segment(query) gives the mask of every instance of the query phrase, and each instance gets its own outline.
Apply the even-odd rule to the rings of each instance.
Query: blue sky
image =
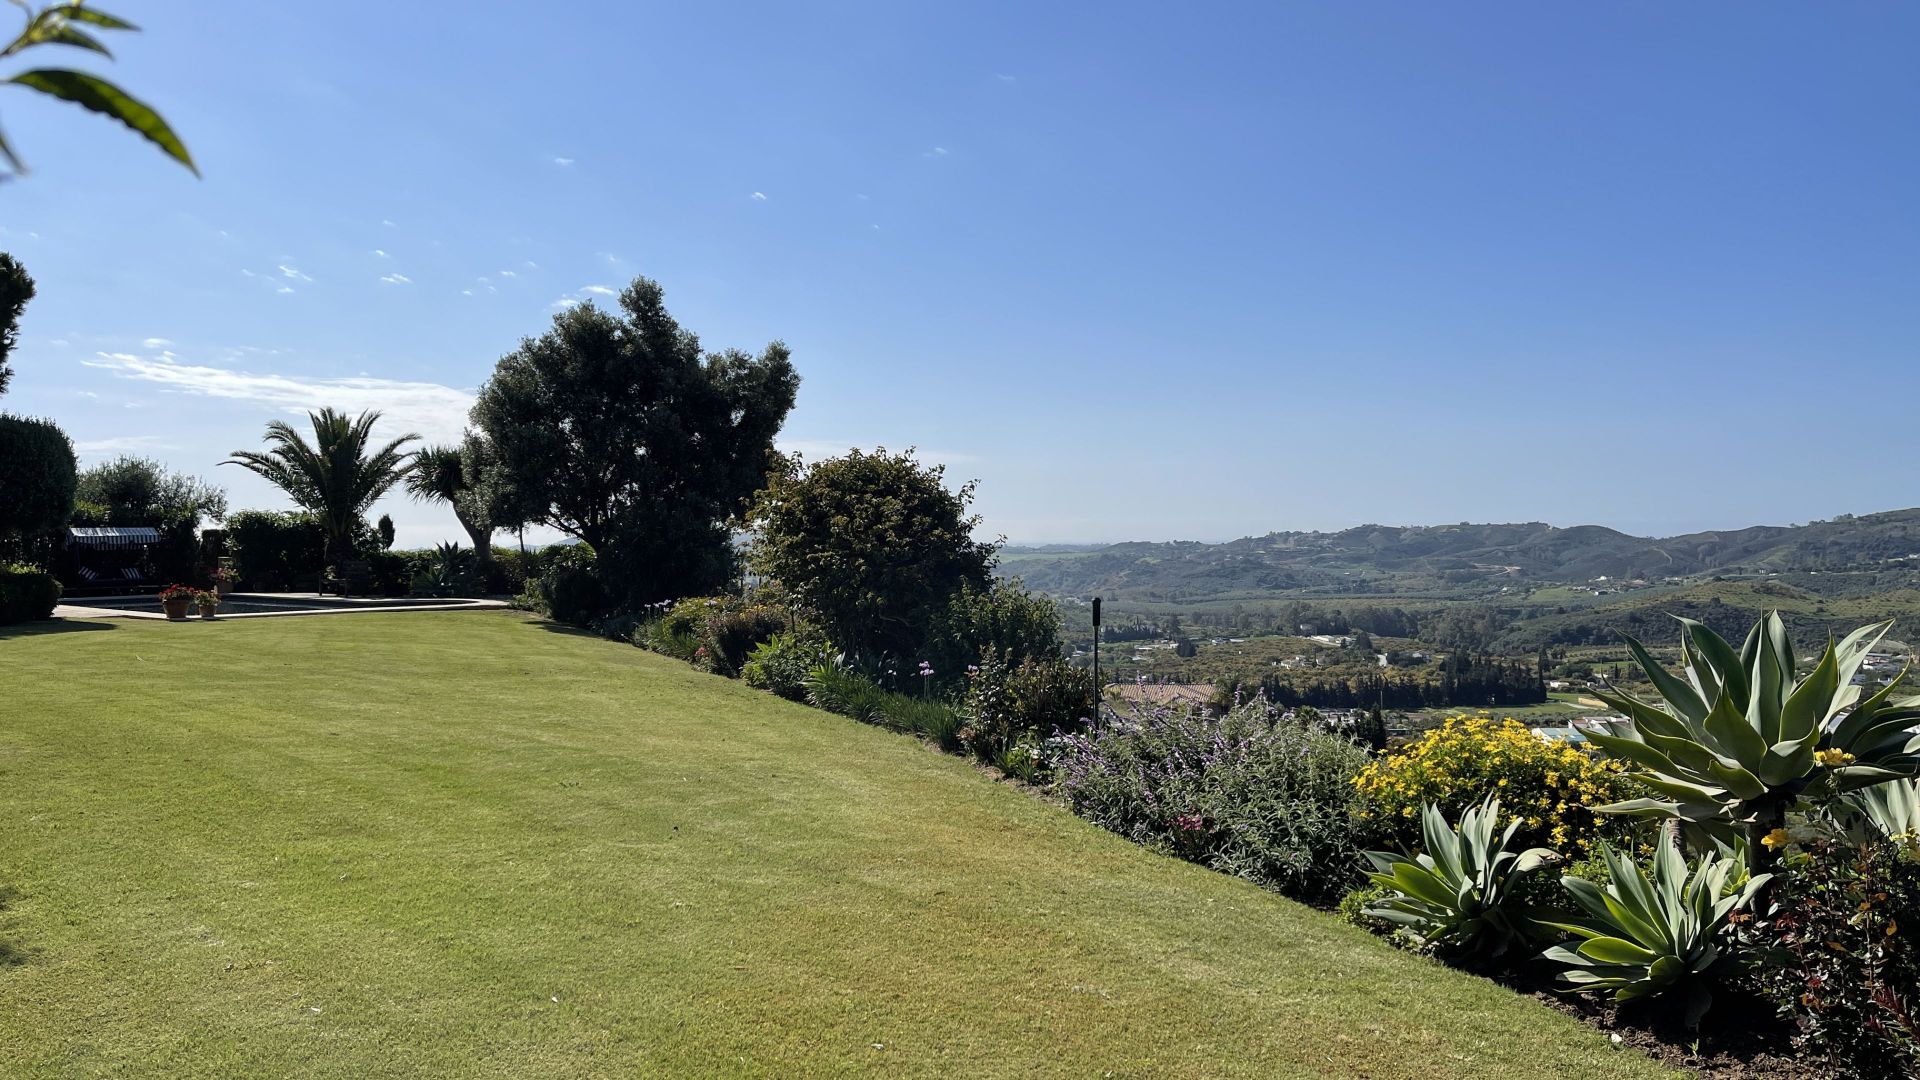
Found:
[[[1656,532],[1794,521],[1919,504],[1905,420],[1920,389],[1919,8],[1889,4],[572,4],[166,4],[119,0],[111,9],[147,27],[119,41],[112,77],[168,114],[202,166],[199,181],[106,121],[15,91],[0,116],[34,174],[0,188],[0,240],[39,280],[4,408],[58,418],[90,461],[124,448],[224,481],[236,508],[284,503],[221,457],[257,443],[263,422],[322,404],[385,408],[396,424],[447,438],[495,360],[569,304],[645,273],[662,281],[675,315],[714,348],[788,341],[806,382],[784,438],[813,457],[855,445],[916,446],[979,487],[987,529],[1020,541],[1203,538],[1358,524],[1540,519]],[[460,536],[450,514],[393,498],[406,545]]]

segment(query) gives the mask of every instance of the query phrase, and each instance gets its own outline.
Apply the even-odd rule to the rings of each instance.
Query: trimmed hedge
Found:
[[[61,594],[61,586],[54,576],[38,569],[17,564],[9,566],[0,566],[0,625],[46,620],[50,618]]]
[[[231,515],[226,523],[227,538],[241,591],[313,590],[321,572],[324,530],[309,513],[245,510]]]
[[[51,421],[0,414],[0,541],[11,541],[25,548],[47,548],[67,525],[73,510],[78,473],[77,462],[69,437]]]

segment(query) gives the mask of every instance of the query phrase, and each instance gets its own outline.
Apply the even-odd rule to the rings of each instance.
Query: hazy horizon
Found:
[[[1281,533],[1336,533],[1358,528],[1431,528],[1463,524],[1477,526],[1509,526],[1541,524],[1560,529],[1596,526],[1644,539],[1661,539],[1707,532],[1736,532],[1751,528],[1776,528],[1799,527],[1849,514],[1858,517],[1920,509],[1920,507],[1891,507],[1872,511],[1840,511],[1830,517],[1785,521],[1757,521],[1736,525],[1716,525],[1658,533],[1636,532],[1598,521],[1563,523],[1539,519],[1519,519],[1500,521],[1358,522],[1326,528],[1302,528],[1280,527],[1236,535],[1213,538],[1182,536],[1145,537],[1135,536],[1109,540],[1053,540],[1033,541],[1008,538],[1004,546],[1008,548],[1073,547],[1100,547],[1123,543],[1198,543],[1216,545]]]

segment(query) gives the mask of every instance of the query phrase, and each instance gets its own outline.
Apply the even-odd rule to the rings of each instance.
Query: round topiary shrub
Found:
[[[0,625],[46,620],[50,618],[61,594],[61,586],[53,575],[24,564],[0,564]]]

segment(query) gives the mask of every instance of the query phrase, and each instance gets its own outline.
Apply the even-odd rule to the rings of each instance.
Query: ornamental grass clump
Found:
[[[1215,717],[1193,709],[1154,708],[1098,722],[1087,730],[1052,741],[1055,789],[1079,815],[1133,840],[1309,902],[1332,903],[1359,880],[1356,774],[1366,760],[1366,751],[1341,735],[1285,718],[1260,700]]]
[[[1572,859],[1582,858],[1601,840],[1621,834],[1626,824],[1598,813],[1598,808],[1628,795],[1621,768],[1569,744],[1546,741],[1515,720],[1463,715],[1451,717],[1402,749],[1374,759],[1354,779],[1371,836],[1382,846],[1410,849],[1422,841],[1421,807],[1432,803],[1444,815],[1455,817],[1495,796],[1519,827],[1518,842],[1525,847],[1548,847]]]

